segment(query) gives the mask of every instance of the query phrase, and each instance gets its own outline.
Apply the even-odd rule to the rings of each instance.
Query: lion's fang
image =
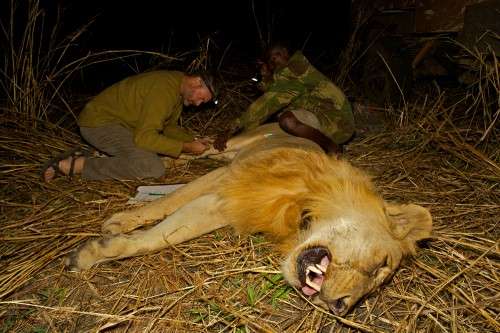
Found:
[[[327,268],[326,267],[319,264],[315,264],[315,267],[319,269],[322,273],[326,273]]]
[[[322,271],[319,267],[311,266],[313,265],[307,267],[308,272],[309,271],[311,271],[319,275],[322,275],[324,271]]]
[[[310,280],[309,276],[307,276],[306,279],[306,284],[310,287],[319,292],[321,288],[321,286]]]

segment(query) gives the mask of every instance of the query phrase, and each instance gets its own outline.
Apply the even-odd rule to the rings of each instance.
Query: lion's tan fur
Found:
[[[281,244],[282,252],[288,251],[295,241],[303,210],[315,218],[336,215],[347,210],[358,211],[365,211],[368,205],[373,212],[373,207],[379,207],[379,214],[383,215],[383,202],[376,194],[369,177],[353,167],[347,162],[339,160],[321,153],[304,151],[299,149],[283,149],[270,152],[233,164],[230,171],[231,175],[220,186],[217,192],[224,200],[221,208],[224,215],[229,219],[229,223],[240,233],[265,232]]]
[[[103,230],[114,235],[107,238],[89,241],[67,258],[67,266],[77,269],[86,269],[99,262],[123,258],[157,250],[189,240],[227,225],[234,227],[240,234],[262,232],[271,236],[279,245],[284,257],[282,268],[286,280],[298,288],[308,288],[304,284],[304,260],[298,258],[309,251],[319,249],[325,253],[312,261],[328,258],[327,269],[314,297],[318,303],[339,315],[345,314],[358,300],[378,287],[394,273],[404,255],[415,253],[415,241],[428,237],[432,228],[432,219],[427,209],[417,205],[387,203],[376,191],[370,177],[346,161],[327,156],[311,141],[287,135],[278,129],[265,127],[236,139],[230,153],[237,156],[231,165],[217,169],[164,198],[132,210],[116,214],[103,224]],[[152,228],[129,232],[152,221],[165,219]]]

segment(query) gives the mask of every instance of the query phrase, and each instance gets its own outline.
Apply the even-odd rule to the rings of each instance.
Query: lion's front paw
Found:
[[[77,250],[74,250],[68,254],[64,260],[64,264],[68,271],[74,272],[78,272],[81,271],[82,268],[79,266],[78,261],[78,254]]]
[[[137,218],[126,213],[117,213],[103,223],[102,227],[102,231],[104,234],[117,235],[115,234],[125,233],[134,229],[137,224]]]
[[[64,264],[69,271],[76,272],[87,269],[91,268],[97,261],[91,247],[89,246],[89,242],[70,252],[64,261]]]

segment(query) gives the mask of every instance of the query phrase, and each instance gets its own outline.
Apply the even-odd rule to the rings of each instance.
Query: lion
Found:
[[[314,302],[338,316],[343,316],[361,299],[375,290],[392,277],[404,256],[415,254],[417,241],[429,237],[432,229],[432,219],[428,209],[414,204],[399,204],[387,202],[377,192],[368,175],[344,160],[326,155],[314,142],[287,134],[272,123],[229,140],[227,151],[215,157],[232,159],[231,164],[219,168],[197,179],[166,196],[137,208],[115,214],[103,224],[104,237],[90,240],[74,251],[64,261],[71,270],[87,269],[98,263],[149,253],[190,240],[225,226],[231,226],[240,234],[265,233],[276,243],[283,256],[281,268],[286,281],[299,290]],[[163,219],[163,221],[148,229],[133,231],[142,226]],[[218,155],[213,149],[207,155]]]

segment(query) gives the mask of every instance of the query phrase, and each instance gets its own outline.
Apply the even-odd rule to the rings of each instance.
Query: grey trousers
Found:
[[[163,176],[165,172],[165,168],[163,162],[157,154],[140,148],[135,145],[132,132],[128,129],[118,124],[112,124],[94,128],[86,127],[80,127],[81,134],[86,141],[99,150],[110,156],[100,158],[94,157],[86,158],[82,172],[82,179],[97,180],[111,179],[128,180],[148,178],[152,177],[157,178]]]

